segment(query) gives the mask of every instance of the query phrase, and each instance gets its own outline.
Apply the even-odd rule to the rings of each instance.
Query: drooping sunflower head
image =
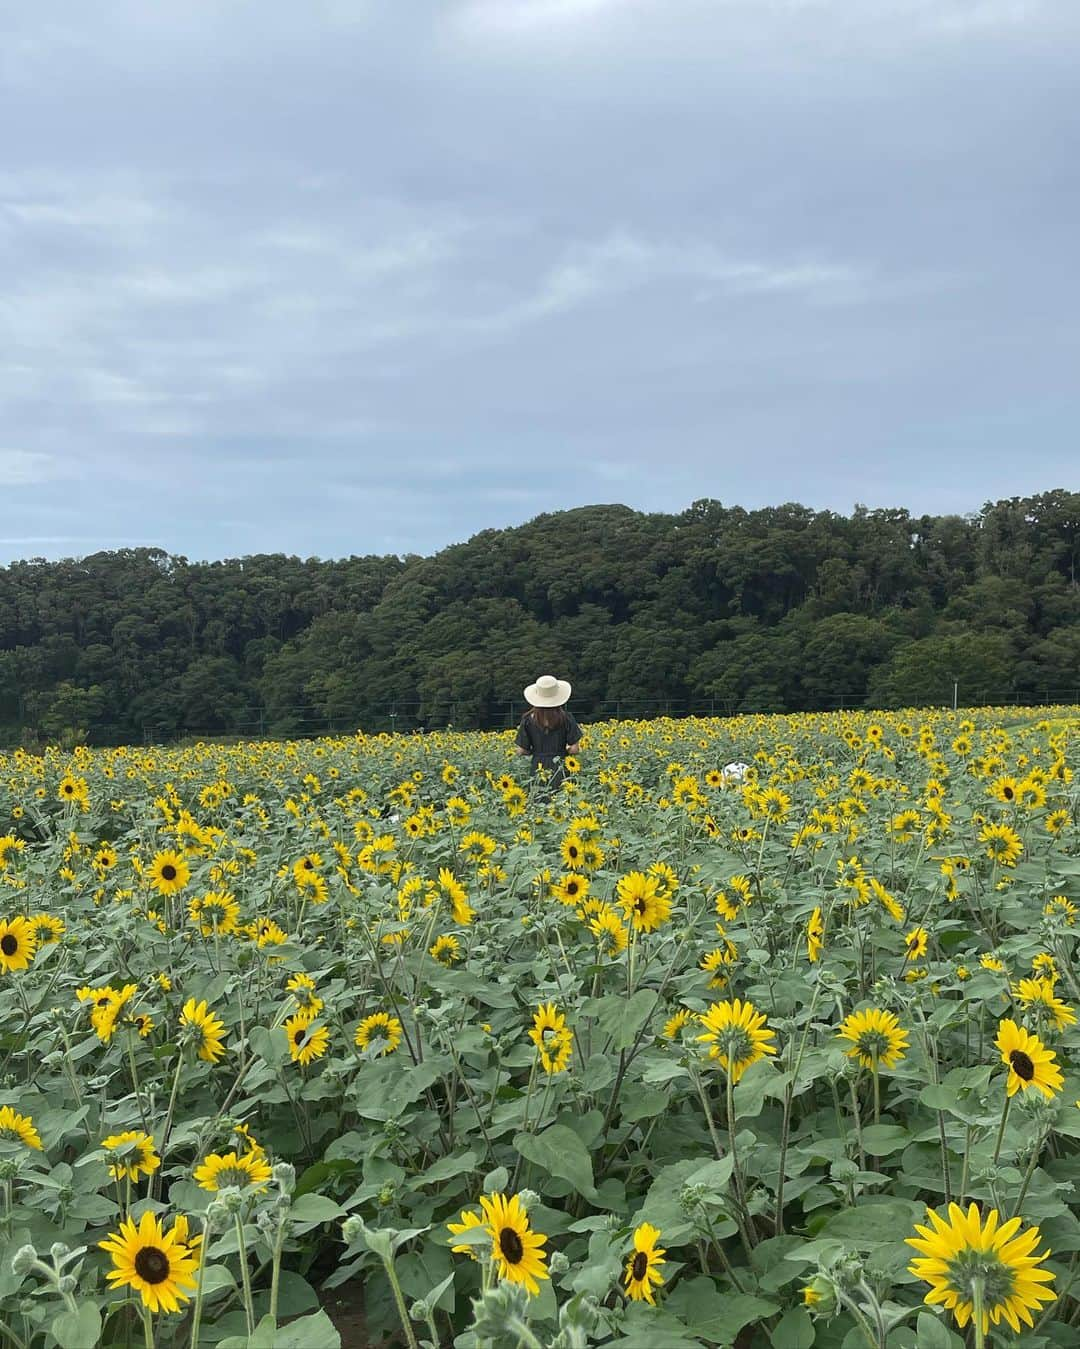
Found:
[[[698,1036],[698,1040],[709,1045],[709,1057],[717,1060],[730,1075],[733,1083],[737,1083],[750,1065],[767,1055],[775,1055],[778,1049],[770,1042],[775,1036],[775,1032],[766,1026],[766,1015],[757,1011],[752,1003],[737,999],[714,1004],[699,1018],[706,1030]]]
[[[370,1050],[376,1056],[384,1056],[394,1051],[402,1041],[403,1027],[398,1018],[384,1012],[377,1012],[370,1015],[362,1020],[356,1030],[354,1041],[355,1045],[362,1050]]]
[[[161,1164],[161,1157],[156,1153],[153,1137],[137,1130],[124,1132],[104,1138],[101,1146],[111,1157],[110,1174],[115,1181],[127,1177],[135,1181],[143,1174],[150,1176]]]
[[[438,962],[448,966],[461,958],[461,947],[458,938],[451,934],[441,934],[435,941],[429,950],[431,957]]]
[[[1004,1319],[1017,1334],[1023,1324],[1034,1326],[1032,1312],[1039,1312],[1043,1303],[1052,1302],[1056,1296],[1046,1285],[1054,1281],[1054,1273],[1041,1267],[1049,1252],[1035,1253],[1041,1234],[1036,1226],[1021,1232],[1022,1219],[1018,1216],[1000,1225],[998,1211],[992,1208],[983,1221],[974,1202],[965,1213],[957,1204],[949,1204],[947,1221],[934,1210],[928,1210],[930,1226],[916,1225],[918,1236],[904,1239],[923,1257],[912,1261],[909,1272],[931,1285],[923,1301],[930,1305],[940,1305],[952,1311],[959,1326],[963,1330],[981,1303],[982,1334]]]
[[[197,1002],[193,996],[184,1005],[180,1019],[181,1028],[187,1031],[197,1048],[198,1056],[205,1061],[215,1064],[224,1054],[225,1026],[210,1010],[205,1000]]]
[[[10,1106],[0,1107],[0,1138],[8,1141],[20,1143],[35,1150],[42,1150],[41,1137],[31,1117],[18,1113]]]
[[[193,1178],[202,1189],[213,1192],[232,1186],[245,1191],[250,1190],[254,1192],[264,1191],[268,1188],[272,1175],[272,1170],[261,1149],[252,1149],[245,1153],[233,1151],[223,1154],[208,1154],[193,1173]]]
[[[567,1070],[572,1053],[573,1033],[566,1025],[565,1016],[555,1008],[554,1002],[539,1007],[534,1015],[534,1022],[528,1033],[528,1037],[536,1047],[542,1068],[552,1076]]]
[[[894,1013],[882,1009],[870,1008],[850,1014],[841,1024],[837,1036],[850,1042],[851,1047],[846,1051],[849,1057],[856,1058],[862,1066],[874,1071],[882,1067],[892,1069],[904,1057],[908,1044],[907,1032],[902,1029]]]

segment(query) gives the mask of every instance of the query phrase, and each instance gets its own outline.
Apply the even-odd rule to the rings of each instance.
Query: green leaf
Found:
[[[743,1327],[771,1315],[779,1309],[777,1303],[745,1294],[719,1294],[713,1280],[703,1276],[698,1276],[680,1283],[665,1303],[665,1309],[676,1315],[692,1328],[692,1333],[711,1344],[722,1346],[730,1346]]]
[[[417,1188],[441,1182],[474,1170],[479,1159],[477,1153],[468,1150],[462,1153],[442,1158],[411,1182],[411,1188]]]
[[[845,1209],[831,1216],[816,1235],[820,1237],[839,1240],[864,1248],[894,1241],[911,1233],[914,1229],[914,1223],[924,1221],[926,1206],[907,1200],[889,1198],[885,1199],[872,1199],[854,1208]]]
[[[346,1211],[333,1200],[323,1195],[309,1193],[300,1196],[292,1205],[289,1211],[290,1221],[296,1231],[305,1231],[322,1223],[346,1217]]]
[[[884,1156],[901,1149],[906,1146],[911,1139],[910,1131],[900,1126],[887,1124],[872,1124],[865,1127],[862,1132],[863,1147],[868,1156]]]
[[[916,1333],[919,1349],[955,1349],[958,1345],[962,1349],[963,1341],[951,1332],[941,1319],[928,1312],[920,1312],[917,1319]]]
[[[594,1006],[597,1022],[600,1029],[611,1038],[614,1050],[629,1049],[650,1017],[658,1001],[656,990],[642,989],[628,999],[612,994],[599,999]]]
[[[51,1331],[61,1349],[84,1349],[98,1343],[101,1330],[101,1315],[95,1302],[84,1302],[77,1312],[65,1311],[55,1318],[51,1325]]]
[[[811,1349],[815,1342],[816,1334],[814,1323],[806,1310],[801,1307],[788,1310],[771,1333],[770,1338],[773,1349]]]
[[[281,1067],[289,1057],[288,1041],[284,1028],[280,1027],[271,1030],[257,1025],[249,1031],[248,1040],[251,1050],[271,1068]]]
[[[591,1158],[579,1136],[565,1125],[554,1124],[539,1135],[520,1133],[514,1138],[514,1147],[524,1159],[531,1162],[547,1175],[567,1180],[582,1197],[596,1200]]]
[[[316,1349],[341,1349],[341,1340],[340,1335],[323,1309],[314,1314],[303,1317],[277,1330],[274,1338],[268,1349]]]

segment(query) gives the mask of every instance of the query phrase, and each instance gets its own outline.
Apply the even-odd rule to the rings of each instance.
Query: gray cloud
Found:
[[[846,510],[856,501],[964,511],[991,497],[1074,484],[1080,284],[1075,273],[1078,9],[1040,0],[461,0],[395,5],[327,0],[301,7],[275,0],[214,6],[49,0],[15,10],[0,58],[0,118],[15,127],[0,178],[0,476],[15,503],[0,558],[148,542],[206,558],[247,551],[430,551],[479,529],[598,499],[671,510],[705,495],[754,506],[789,499]]]

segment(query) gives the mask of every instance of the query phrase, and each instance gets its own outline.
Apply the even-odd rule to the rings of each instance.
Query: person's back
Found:
[[[571,685],[547,674],[525,689],[525,698],[531,705],[520,721],[516,741],[516,753],[531,755],[533,773],[542,768],[548,774],[550,786],[557,786],[564,778],[563,760],[567,754],[578,752],[582,729],[564,706],[570,695]]]

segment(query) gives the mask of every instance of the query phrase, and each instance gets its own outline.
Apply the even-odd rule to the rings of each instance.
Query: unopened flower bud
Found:
[[[57,1285],[58,1291],[62,1294],[69,1294],[74,1293],[77,1287],[77,1279],[73,1276],[69,1274],[65,1274],[58,1280]]]
[[[560,1275],[566,1273],[570,1267],[570,1263],[568,1257],[560,1251],[553,1251],[550,1256],[548,1262],[550,1274],[555,1275]]]
[[[366,1230],[366,1226],[362,1218],[358,1215],[352,1215],[342,1223],[342,1237],[346,1244],[350,1245],[362,1239]]]
[[[519,1203],[526,1213],[540,1203],[540,1197],[538,1193],[530,1189],[525,1189],[519,1192],[517,1196]]]
[[[227,1186],[219,1191],[218,1201],[228,1214],[234,1216],[240,1213],[243,1206],[243,1195],[238,1186]]]
[[[64,1243],[60,1242],[56,1242],[50,1248],[49,1254],[54,1263],[60,1262],[65,1256],[69,1254],[70,1247]]]
[[[279,1162],[271,1169],[274,1182],[284,1194],[291,1195],[295,1189],[296,1177],[295,1167],[291,1164],[286,1162]]]
[[[29,1273],[37,1260],[37,1253],[35,1247],[29,1243],[20,1247],[13,1256],[11,1265],[13,1273],[17,1276],[22,1277]]]

